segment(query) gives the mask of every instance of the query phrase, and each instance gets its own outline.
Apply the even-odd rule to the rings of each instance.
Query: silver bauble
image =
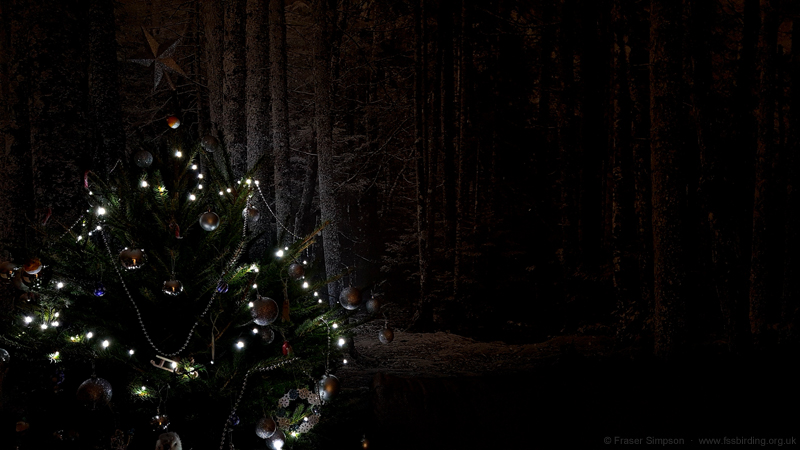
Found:
[[[254,207],[251,206],[246,208],[242,211],[242,215],[244,219],[248,220],[251,222],[256,222],[260,219],[260,214],[259,210]]]
[[[274,433],[271,437],[266,440],[268,447],[273,450],[282,450],[285,445],[286,439],[285,435],[283,431],[278,429]]]
[[[353,287],[347,287],[340,293],[339,300],[340,304],[346,309],[350,310],[354,310],[358,308],[362,303],[362,299],[361,292],[357,289]]]
[[[339,393],[340,387],[338,378],[333,375],[325,375],[319,382],[319,394],[321,399],[327,402],[332,400]]]
[[[265,417],[260,419],[256,426],[255,431],[258,437],[263,439],[267,439],[271,437],[275,432],[277,428],[275,421],[269,417]]]
[[[5,262],[0,262],[0,278],[6,280],[6,282],[10,283],[14,276],[15,271],[16,267],[12,262],[8,261],[3,261]]]
[[[269,344],[273,342],[275,337],[275,332],[269,327],[265,327],[260,329],[259,329],[258,333],[266,344]]]
[[[262,326],[268,325],[277,319],[279,312],[279,307],[275,300],[268,297],[263,297],[259,296],[253,303],[253,307],[251,309],[251,313],[255,323]]]
[[[134,160],[136,165],[141,168],[147,168],[152,164],[153,160],[153,155],[149,151],[145,150],[138,150],[134,155]]]
[[[208,211],[202,214],[199,218],[199,223],[202,228],[207,231],[213,231],[219,226],[220,220],[219,216],[213,212]]]
[[[169,281],[165,281],[162,288],[162,292],[168,295],[172,296],[176,296],[183,292],[183,287],[181,282],[177,280],[171,280]]]
[[[109,402],[112,396],[112,388],[109,382],[101,378],[93,376],[82,383],[77,390],[77,397],[79,401],[85,405],[95,409],[99,406],[104,406]]]
[[[292,263],[288,268],[288,273],[291,278],[296,279],[301,279],[304,275],[305,270],[302,264],[296,263]]]
[[[0,362],[8,362],[10,359],[10,355],[8,351],[4,349],[0,348]]]
[[[146,257],[144,250],[140,249],[130,249],[126,248],[120,252],[119,257],[120,262],[123,267],[128,270],[133,270],[141,268],[145,261]]]
[[[367,311],[372,314],[378,313],[380,311],[381,303],[377,298],[373,297],[368,300],[365,305]]]
[[[219,140],[215,137],[211,135],[205,135],[201,141],[201,147],[207,152],[214,152],[220,149],[220,144]]]
[[[386,344],[392,342],[394,338],[394,334],[392,329],[391,329],[387,327],[380,331],[378,337],[381,343]]]
[[[160,435],[156,444],[156,450],[182,450],[182,443],[177,433],[172,432],[168,432]]]

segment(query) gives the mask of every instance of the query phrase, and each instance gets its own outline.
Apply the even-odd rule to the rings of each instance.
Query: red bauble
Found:
[[[169,116],[166,120],[169,127],[173,129],[175,129],[179,127],[181,122],[180,121],[177,117],[173,116]]]
[[[284,341],[283,345],[282,346],[282,354],[285,356],[289,356],[293,354],[293,350],[291,345],[290,345],[288,341]]]

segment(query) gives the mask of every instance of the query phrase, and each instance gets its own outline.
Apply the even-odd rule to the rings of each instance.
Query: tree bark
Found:
[[[750,275],[750,328],[756,345],[763,344],[762,340],[767,326],[768,292],[768,237],[767,202],[771,192],[767,189],[770,182],[770,166],[775,154],[774,139],[775,92],[775,68],[778,22],[776,13],[770,0],[761,0],[761,30],[759,34],[758,55],[760,76],[757,117],[757,149],[755,163],[755,187],[753,209],[753,229]]]
[[[243,176],[247,165],[246,136],[247,132],[245,114],[245,94],[246,54],[245,49],[246,15],[245,0],[225,0],[223,72],[223,113],[222,117],[223,133],[226,150],[230,158],[232,173],[235,179]]]
[[[201,14],[203,19],[206,78],[208,89],[209,117],[210,125],[209,134],[221,138],[223,95],[223,61],[224,45],[223,41],[224,31],[224,17],[223,2],[216,0],[201,0]]]
[[[800,332],[800,291],[797,280],[800,273],[798,254],[800,250],[800,197],[794,187],[800,188],[800,160],[795,151],[787,152],[786,222],[784,271],[782,317],[782,329],[789,330],[789,338],[796,341]],[[794,18],[792,29],[792,48],[790,73],[791,84],[789,104],[789,135],[788,140],[790,148],[797,149],[800,145],[800,18]]]
[[[116,31],[114,9],[114,3],[102,0],[92,0],[89,5],[89,90],[91,109],[90,117],[94,132],[92,159],[93,166],[98,173],[107,174],[117,159],[125,159],[125,136],[122,124],[120,102],[118,89],[119,85]]]
[[[453,295],[455,299],[459,300],[462,268],[462,247],[464,236],[466,213],[465,209],[466,199],[466,159],[471,147],[471,131],[470,107],[471,77],[473,61],[472,37],[469,32],[472,24],[472,6],[468,0],[461,0],[461,19],[458,81],[459,91],[459,131],[456,164],[456,182],[455,203],[456,207],[453,276]]]
[[[314,59],[315,113],[314,121],[317,134],[317,148],[320,208],[323,219],[331,222],[323,231],[323,240],[326,274],[331,277],[343,271],[341,263],[341,252],[339,231],[340,227],[336,192],[336,168],[334,159],[333,132],[332,85],[331,74],[331,43],[330,39],[332,12],[335,7],[335,0],[316,0],[313,6],[315,17]],[[329,301],[331,305],[335,303],[342,288],[341,280],[328,284]]]
[[[451,254],[455,240],[456,204],[455,196],[456,188],[455,152],[454,143],[455,132],[454,121],[454,90],[455,86],[454,69],[454,41],[453,20],[455,12],[453,6],[455,2],[444,1],[439,3],[439,16],[437,21],[439,29],[439,56],[441,113],[440,118],[440,144],[443,155],[444,183],[444,225],[445,233],[444,248],[447,254]]]
[[[270,22],[270,89],[272,106],[271,135],[271,141],[273,152],[275,203],[275,210],[277,225],[278,246],[285,244],[290,238],[283,226],[288,227],[291,209],[289,141],[289,131],[287,71],[286,33],[285,4],[284,0],[270,0],[269,6]]]
[[[683,288],[685,281],[682,228],[685,221],[685,204],[686,188],[682,179],[682,168],[680,128],[681,104],[678,95],[681,82],[681,3],[670,0],[650,0],[651,45],[650,66],[652,196],[654,247],[654,293],[655,301],[654,324],[654,351],[657,356],[668,357],[679,352],[685,337],[685,302]]]
[[[269,91],[269,10],[264,0],[247,0],[246,11],[246,60],[247,64],[246,83],[246,134],[247,170],[252,171],[259,160],[268,154],[270,146],[269,137],[269,122],[270,118]],[[251,245],[250,254],[254,260],[260,260],[270,243],[269,234],[265,234]],[[263,183],[265,187],[269,185],[271,166],[265,158],[252,176]],[[269,223],[265,210],[263,218],[254,224],[253,231],[259,233],[268,231]]]

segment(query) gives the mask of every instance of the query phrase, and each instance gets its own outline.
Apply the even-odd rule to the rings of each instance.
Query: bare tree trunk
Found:
[[[286,33],[285,4],[284,0],[270,0],[269,6],[270,22],[270,87],[272,107],[271,140],[273,152],[275,202],[275,212],[278,223],[276,232],[278,245],[284,245],[289,239],[281,225],[288,227],[291,210],[289,139],[289,132],[287,72]]]
[[[471,36],[468,31],[471,27],[472,22],[471,5],[469,0],[461,0],[461,19],[458,81],[459,91],[459,128],[458,145],[456,161],[456,181],[455,204],[456,208],[453,275],[453,293],[454,299],[459,300],[460,279],[462,268],[462,246],[464,239],[465,222],[466,214],[465,208],[466,198],[466,155],[471,147],[470,94],[471,87],[472,53]]]
[[[268,26],[269,12],[267,5],[263,0],[247,0],[246,21],[246,59],[247,63],[246,86],[246,124],[247,170],[252,170],[257,162],[268,153],[270,148],[269,133],[270,107],[269,102],[269,30]],[[270,245],[268,232],[251,245],[250,256],[258,261]],[[268,186],[271,178],[271,165],[264,159],[253,176]],[[268,231],[269,223],[266,213],[254,226],[254,232],[259,233]]]
[[[414,6],[415,47],[414,68],[415,150],[417,211],[417,223],[420,294],[415,315],[415,326],[422,330],[431,329],[433,322],[433,315],[429,283],[429,251],[426,221],[427,215],[427,192],[426,165],[425,157],[427,153],[426,130],[427,122],[426,91],[425,80],[427,76],[426,51],[427,42],[425,20],[426,15],[425,0],[418,0]]]
[[[245,0],[225,0],[223,70],[224,70],[223,89],[223,115],[222,119],[225,146],[230,158],[232,173],[235,179],[243,176],[247,163],[246,140],[245,94],[246,56],[245,48],[246,16]]]
[[[684,265],[682,228],[685,220],[685,204],[686,188],[683,182],[682,169],[680,126],[681,103],[678,95],[681,82],[681,3],[670,0],[650,0],[651,44],[650,67],[652,190],[654,250],[654,282],[655,304],[654,324],[655,354],[659,356],[669,356],[679,352],[685,337],[685,302],[683,290],[686,278]]]
[[[56,221],[71,222],[81,215],[80,200],[83,193],[83,174],[90,164],[84,146],[89,137],[87,131],[87,112],[84,105],[88,94],[85,60],[80,51],[84,43],[80,40],[86,12],[75,6],[56,0],[41,0],[30,6],[40,14],[32,15],[33,23],[29,24],[29,40],[32,52],[31,63],[31,91],[29,99],[31,162],[32,166],[33,198],[37,221],[41,223],[49,216],[57,220],[48,221],[48,225],[55,225]]]
[[[692,98],[694,116],[697,132],[701,169],[699,187],[702,209],[707,213],[711,244],[711,257],[713,266],[714,282],[718,297],[729,348],[732,353],[741,350],[743,336],[742,323],[738,314],[744,300],[744,275],[739,238],[735,230],[733,219],[734,215],[728,198],[733,190],[727,181],[727,177],[719,163],[719,151],[716,139],[719,132],[713,124],[716,116],[715,103],[711,98],[712,84],[711,48],[709,44],[714,17],[713,4],[700,2],[694,5],[691,18],[692,28],[692,45],[693,85]]]
[[[116,32],[114,10],[114,3],[102,0],[92,0],[89,6],[89,90],[91,109],[91,121],[94,131],[92,159],[94,168],[100,173],[107,174],[117,159],[125,159],[125,141],[124,130],[120,119],[121,113],[118,88],[119,86]]]
[[[450,255],[455,241],[456,205],[455,195],[456,191],[456,180],[454,139],[455,135],[454,120],[454,90],[455,86],[454,69],[454,38],[453,23],[455,2],[446,2],[439,3],[439,15],[437,20],[439,29],[439,62],[441,113],[440,118],[440,143],[443,154],[444,184],[444,224],[445,234],[444,247],[446,254]]]
[[[331,223],[323,230],[323,239],[326,273],[329,278],[344,270],[341,264],[341,252],[339,231],[340,227],[336,191],[333,133],[332,84],[331,75],[331,43],[330,39],[332,12],[336,7],[335,0],[316,0],[313,5],[316,28],[314,42],[314,54],[315,118],[314,122],[317,133],[317,145],[320,207],[323,219]],[[342,283],[338,281],[328,285],[330,305],[335,303],[342,288]]]
[[[775,94],[774,90],[775,78],[775,64],[778,26],[779,22],[770,0],[760,0],[762,25],[759,37],[758,54],[760,74],[757,120],[758,127],[757,140],[757,149],[755,165],[755,190],[754,195],[752,251],[750,273],[750,328],[756,345],[763,344],[762,340],[767,324],[768,294],[768,264],[767,257],[768,253],[767,200],[771,194],[767,187],[770,180],[770,166],[775,154],[774,137]]]
[[[310,227],[306,224],[312,204],[318,181],[318,158],[316,152],[316,133],[312,139],[313,150],[306,157],[306,165],[305,176],[300,204],[295,217],[294,232],[295,236],[303,236],[310,231]]]
[[[201,0],[201,14],[203,19],[205,48],[206,83],[208,87],[208,94],[210,129],[209,134],[221,138],[222,121],[223,89],[223,61],[224,45],[223,41],[224,29],[224,19],[223,2],[215,0]]]

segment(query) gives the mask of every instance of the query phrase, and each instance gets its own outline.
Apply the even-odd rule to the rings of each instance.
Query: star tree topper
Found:
[[[145,56],[138,58],[130,59],[130,61],[148,67],[154,64],[154,92],[160,83],[162,77],[165,77],[172,90],[176,89],[167,72],[176,73],[185,76],[186,75],[173,58],[173,56],[180,42],[180,38],[165,44],[159,44],[151,34],[142,27],[149,49],[149,53]]]

